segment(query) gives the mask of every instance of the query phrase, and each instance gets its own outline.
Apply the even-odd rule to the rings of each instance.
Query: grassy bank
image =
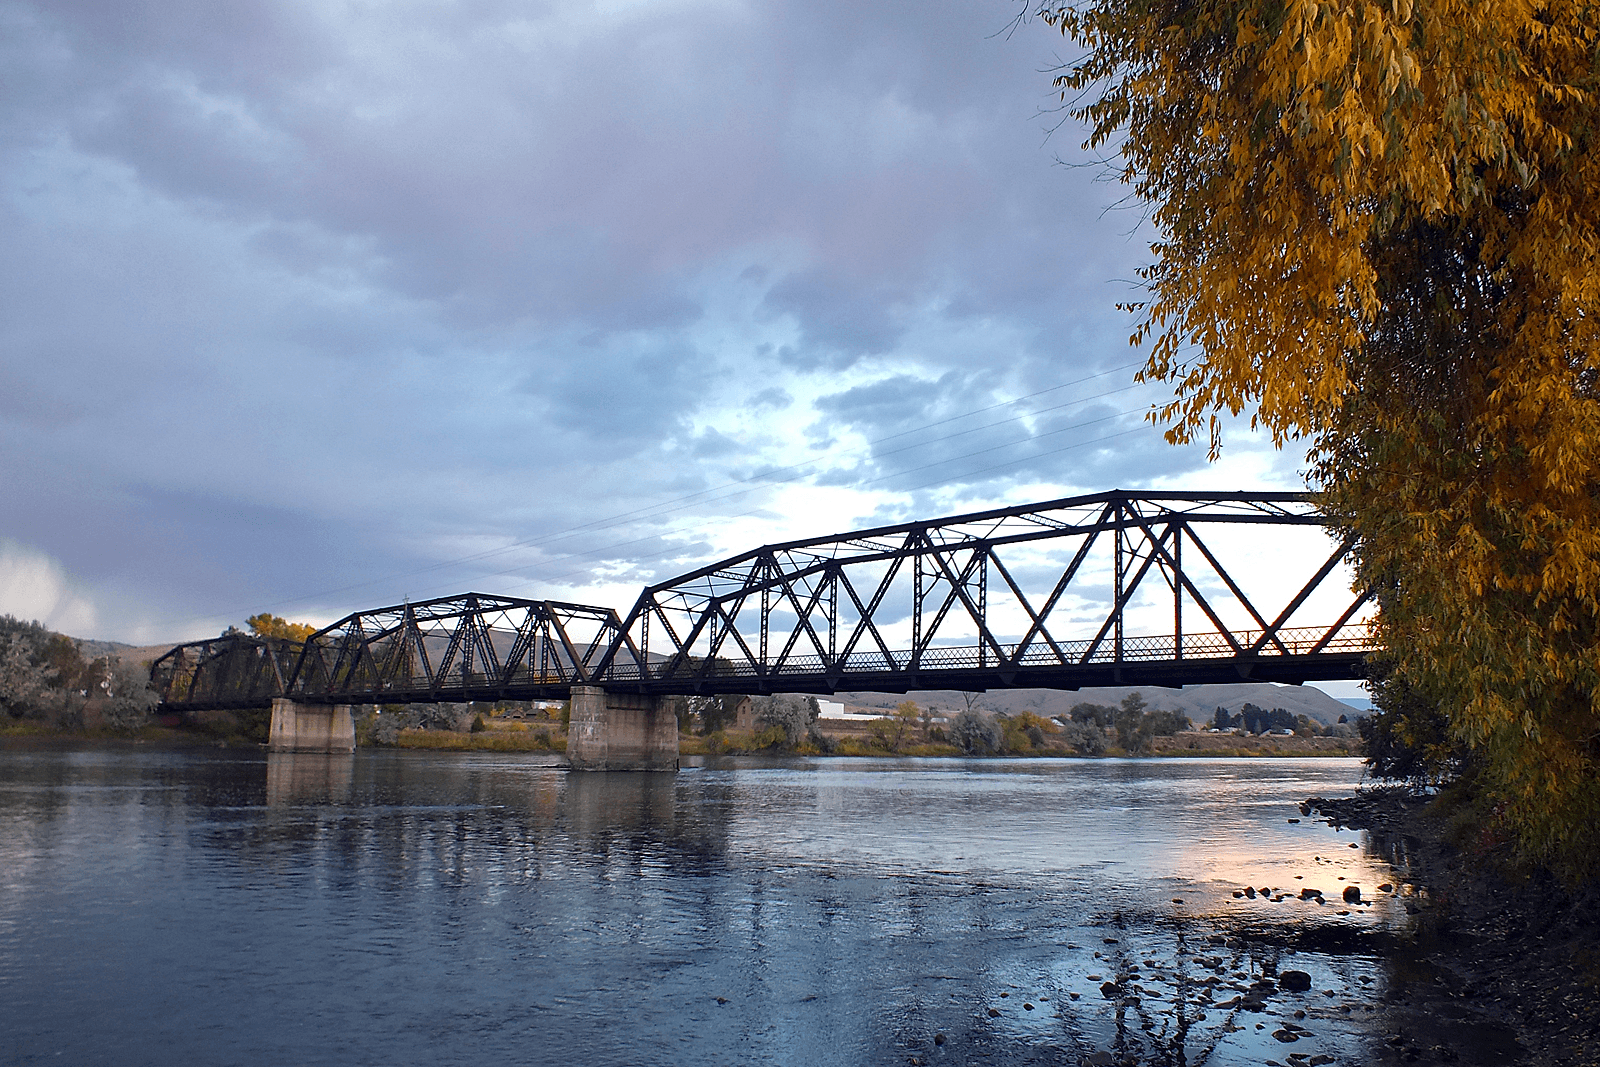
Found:
[[[15,722],[0,725],[0,748],[18,749],[75,747],[85,745],[115,747],[129,746],[184,747],[216,747],[224,741],[213,733],[151,724],[132,732],[103,727],[91,728],[62,729],[33,722]]]
[[[537,752],[566,752],[566,735],[558,728],[537,727],[532,729],[491,729],[478,732],[460,733],[442,730],[408,729],[399,731],[394,747],[405,749],[420,749],[454,751]]]
[[[151,724],[131,733],[103,727],[64,729],[25,720],[0,725],[0,748],[44,748],[76,745],[257,748],[265,743],[265,723],[240,723],[227,714],[182,728]],[[760,755],[981,758],[947,742],[908,739],[895,748],[865,732],[828,737],[791,748],[783,744],[781,731],[729,731],[707,735],[679,734],[680,753],[685,756]],[[414,728],[400,730],[389,747],[423,750],[565,753],[567,731],[556,721],[527,723],[488,719],[484,729],[468,732]],[[1235,736],[1190,734],[1155,738],[1154,757],[1218,757],[1255,758],[1363,755],[1359,743],[1327,738],[1247,738]],[[988,758],[1088,758],[1061,744],[1048,743],[1033,748],[990,753]],[[370,748],[370,720],[357,721],[357,743]],[[1102,754],[1106,757],[1127,757],[1127,751],[1112,745]]]
[[[1153,738],[1154,755],[1160,756],[1303,757],[1347,757],[1364,755],[1364,748],[1358,738],[1283,736],[1275,735],[1251,736],[1223,733],[1206,733],[1194,731]]]
[[[1077,758],[1128,757],[1127,750],[1110,745],[1100,757],[1083,755],[1062,743],[1049,743],[1028,749],[999,751],[981,755],[969,754],[957,745],[935,741],[908,741],[895,748],[864,732],[823,737],[823,744],[807,743],[791,749],[781,745],[781,734],[766,732],[721,731],[707,736],[680,735],[681,755],[824,755],[868,757]],[[1342,739],[1289,737],[1257,738],[1228,735],[1188,734],[1154,738],[1154,750],[1140,755],[1160,757],[1223,757],[1246,758],[1347,757],[1363,755],[1359,742]]]

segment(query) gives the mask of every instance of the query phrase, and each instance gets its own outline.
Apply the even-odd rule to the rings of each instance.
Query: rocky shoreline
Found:
[[[1415,921],[1412,936],[1393,947],[1385,1024],[1390,1033],[1382,1062],[1530,1065],[1536,1067],[1600,1064],[1600,886],[1573,891],[1546,872],[1517,873],[1507,870],[1492,846],[1457,847],[1446,815],[1436,812],[1428,800],[1397,790],[1374,790],[1345,799],[1311,798],[1301,810],[1327,819],[1332,825],[1368,831],[1371,845],[1420,889],[1406,904]]]

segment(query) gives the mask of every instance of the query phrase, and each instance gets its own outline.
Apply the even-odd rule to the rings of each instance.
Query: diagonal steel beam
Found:
[[[997,552],[991,552],[990,557],[995,567],[1030,620],[1029,637],[1036,633],[1042,636],[1060,662],[1065,663],[1065,656],[1052,636],[1045,627],[1041,618],[1033,609],[1025,594],[1003,563]],[[1026,643],[1019,643],[1010,661],[1015,665],[1020,665],[1022,657],[1026,649]]]
[[[1191,543],[1200,550],[1212,567],[1214,571],[1224,582],[1230,591],[1245,608],[1263,630],[1270,630],[1269,624],[1216,558],[1201,538],[1192,529],[1188,531]],[[1281,653],[1287,655],[1289,651],[1274,637],[1274,641],[1278,646]]]
[[[1007,658],[1001,645],[989,629],[984,612],[974,605],[966,590],[966,584],[974,570],[989,558],[989,551],[986,547],[974,550],[958,581],[942,554],[935,552],[935,558],[951,585],[954,594],[958,596],[979,630],[980,640],[987,640],[997,657],[1003,661]],[[940,623],[944,617],[941,610]]]
[[[1191,541],[1198,543],[1192,532],[1187,529],[1187,522],[1174,518],[1168,523],[1167,532],[1159,541],[1147,524],[1143,525],[1145,536],[1154,546],[1155,550],[1174,567],[1174,572],[1180,575],[1183,586],[1210,620],[1237,655],[1243,654],[1244,649],[1232,632],[1223,622],[1208,600],[1188,576],[1165,551],[1160,541],[1175,531],[1179,536],[1188,531]],[[1151,562],[1157,557],[1152,552]]]
[[[1356,612],[1365,604],[1375,596],[1372,592],[1363,590],[1340,617],[1324,634],[1314,645],[1308,654],[1316,654],[1321,652],[1334,638]]]
[[[1155,553],[1151,553],[1143,561],[1130,582],[1117,592],[1112,607],[1105,620],[1079,660],[1079,664],[1087,664],[1099,648],[1105,638],[1122,620],[1122,615],[1125,607],[1139,587],[1145,575],[1157,559]],[[1115,653],[1117,663],[1121,661],[1121,650],[1117,649]],[[1169,536],[1174,528],[1169,526],[1168,531],[1163,537]]]
[[[1354,546],[1357,540],[1354,535],[1349,535],[1344,541],[1274,620],[1262,637],[1252,644],[1250,651],[1257,652],[1271,639],[1276,641],[1277,635],[1285,623],[1345,557]],[[1279,647],[1283,647],[1280,640]]]
[[[1043,620],[1047,619],[1079,570],[1102,531],[1097,529],[1088,533],[1072,560],[1054,587],[1041,609],[1038,622],[1030,628],[1018,646],[1018,657],[1026,651],[1033,639],[1043,628]],[[1108,504],[1102,513],[1102,521],[1109,517],[1114,505]],[[1061,654],[1060,649],[1056,648],[1057,654]],[[1062,662],[1066,662],[1064,656]]]
[[[868,605],[863,606],[852,584],[846,578],[846,587],[858,612],[858,622],[846,645],[840,661],[847,662],[864,628],[869,631],[890,664],[896,662],[876,626],[874,617],[907,556],[902,555],[894,557]]]

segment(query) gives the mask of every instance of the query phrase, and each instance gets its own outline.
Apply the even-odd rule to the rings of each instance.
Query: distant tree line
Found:
[[[1213,723],[1218,730],[1241,729],[1250,734],[1257,735],[1287,730],[1301,737],[1332,736],[1351,738],[1358,736],[1358,727],[1349,723],[1347,715],[1341,715],[1336,724],[1325,727],[1305,714],[1293,714],[1282,708],[1264,709],[1252,703],[1245,703],[1236,715],[1219,706],[1215,709]]]
[[[1173,736],[1190,728],[1189,718],[1180,711],[1149,708],[1142,693],[1129,693],[1116,707],[1085,702],[1074,705],[1069,712],[1070,721],[1078,727],[1073,745],[1081,750],[1097,747],[1104,752],[1104,731],[1108,726],[1115,729],[1119,746],[1130,755],[1148,754],[1153,748],[1153,738],[1160,736]],[[1091,727],[1099,737],[1086,733]]]

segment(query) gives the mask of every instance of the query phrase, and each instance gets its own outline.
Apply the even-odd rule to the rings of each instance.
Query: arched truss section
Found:
[[[615,610],[555,601],[539,601],[472,594],[406,604],[353,614],[308,637],[290,683],[290,694],[300,701],[353,704],[422,701],[467,702],[477,700],[564,698],[570,685],[595,683],[595,666],[609,653],[616,662],[633,662]]]
[[[1375,648],[1361,613],[1369,597],[1336,577],[1351,545],[1329,543],[1309,493],[1138,493],[1112,492],[763,547],[646,589],[622,625],[623,637],[596,672],[608,683],[659,693],[1049,687],[1257,680],[1288,682],[1359,677],[1364,656]]]
[[[184,707],[234,709],[266,706],[274,697],[285,695],[302,650],[301,642],[236,634],[176,646],[151,665],[151,684],[169,710]]]

